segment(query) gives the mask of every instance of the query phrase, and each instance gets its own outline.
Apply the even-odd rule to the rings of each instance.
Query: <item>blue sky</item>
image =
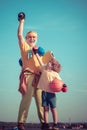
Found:
[[[21,69],[18,63],[20,56],[20,52],[18,44],[17,33],[18,24],[17,16],[19,12],[23,11],[26,15],[26,19],[24,27],[24,36],[28,31],[33,30],[37,31],[39,37],[37,45],[43,47],[47,51],[51,50],[62,65],[62,69],[60,73],[61,77],[68,86],[69,89],[67,93],[57,93],[57,105],[59,121],[62,122],[66,122],[70,120],[74,122],[82,122],[87,121],[87,100],[86,102],[87,96],[87,57],[86,59],[87,53],[87,0],[43,0],[45,1],[39,0],[25,0],[27,1],[21,0],[22,1],[17,0],[13,1],[12,0],[4,1],[6,0],[1,0],[0,3],[0,60],[0,121],[17,121],[18,110],[21,98],[21,94],[18,91],[19,80],[19,76]],[[29,113],[28,117],[27,122],[39,122],[37,115],[37,111],[35,105],[34,99],[32,99],[31,107]],[[49,116],[51,122],[52,121],[51,112]]]

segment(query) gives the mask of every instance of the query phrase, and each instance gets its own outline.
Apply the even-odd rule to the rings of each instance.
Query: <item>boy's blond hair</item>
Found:
[[[61,66],[58,61],[54,58],[50,61],[52,65],[52,70],[53,70],[59,73],[61,69]]]

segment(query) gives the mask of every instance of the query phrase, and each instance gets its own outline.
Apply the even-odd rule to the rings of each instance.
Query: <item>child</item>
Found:
[[[57,63],[59,62],[54,59],[56,58],[54,58],[48,63],[46,64],[48,65],[44,65],[41,60],[39,55],[36,53],[37,57],[37,58],[39,62],[42,67],[41,68],[41,76],[38,83],[37,88],[39,88],[43,90],[42,93],[42,105],[44,108],[44,112],[45,126],[45,130],[52,130],[50,129],[54,130],[58,130],[58,125],[57,127],[58,119],[56,105],[56,94],[50,89],[49,85],[52,80],[56,78],[60,79],[61,81],[61,79],[58,73],[59,72],[61,67],[59,63]],[[53,127],[49,126],[48,122],[49,106],[50,106],[52,114],[54,125],[53,123]]]

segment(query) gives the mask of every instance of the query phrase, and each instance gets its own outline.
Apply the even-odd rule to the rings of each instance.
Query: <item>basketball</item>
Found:
[[[60,92],[62,90],[63,86],[63,84],[64,84],[62,80],[55,78],[50,84],[50,89],[54,92]]]

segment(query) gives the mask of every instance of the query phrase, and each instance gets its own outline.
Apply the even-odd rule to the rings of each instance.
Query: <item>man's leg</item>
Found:
[[[19,128],[22,123],[22,127],[26,121],[28,114],[28,113],[30,106],[32,97],[34,93],[34,88],[31,86],[33,77],[31,75],[29,78],[28,90],[27,93],[23,96],[22,97],[21,103],[20,104],[18,118],[18,126]],[[18,129],[21,130],[23,129]]]
[[[26,96],[22,96],[22,99],[20,104],[18,118],[18,122],[23,123],[25,123],[28,115],[28,111],[31,103],[32,95],[31,96],[30,94],[28,98],[28,94],[24,95]]]
[[[38,114],[39,119],[41,123],[44,123],[44,110],[42,106],[42,90],[38,89],[36,89],[35,92],[35,100],[37,108]]]

